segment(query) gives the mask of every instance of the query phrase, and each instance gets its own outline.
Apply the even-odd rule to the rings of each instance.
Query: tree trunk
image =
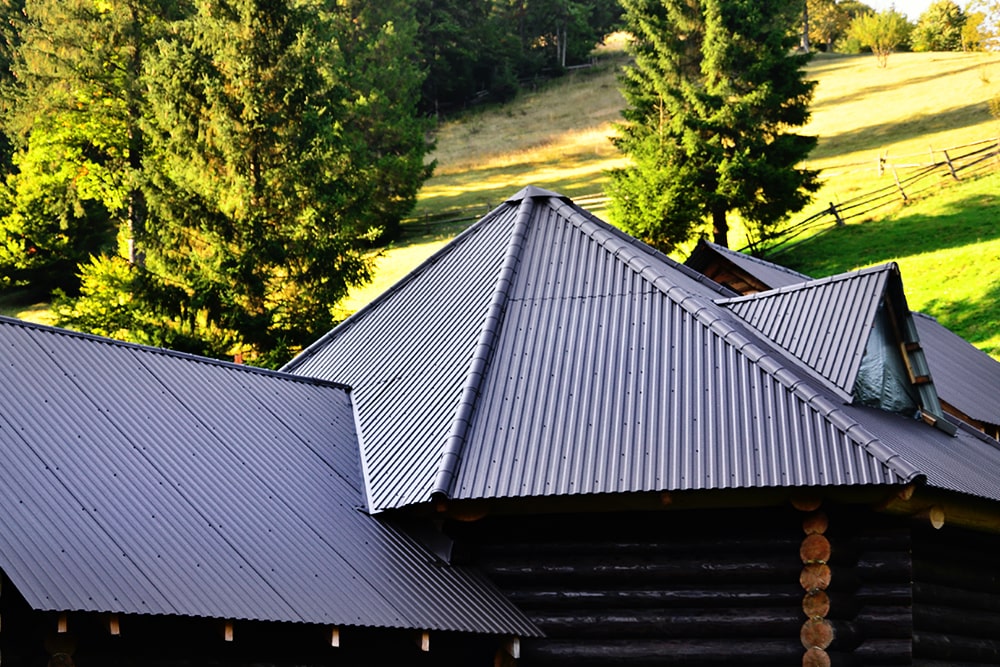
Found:
[[[808,53],[811,47],[809,36],[809,20],[808,3],[805,3],[803,11],[803,28],[800,47],[801,51]]]
[[[713,242],[723,247],[728,248],[728,226],[725,209],[712,209],[713,235]]]

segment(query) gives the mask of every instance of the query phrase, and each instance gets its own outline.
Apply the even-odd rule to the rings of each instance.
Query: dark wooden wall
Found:
[[[913,548],[914,574],[914,646],[915,664],[925,667],[1000,665],[1000,536],[975,532],[946,525],[938,531],[922,525],[914,530]]]
[[[789,508],[572,514],[486,518],[470,524],[453,524],[448,528],[457,541],[456,551],[478,565],[548,636],[542,640],[523,640],[521,665],[728,665],[803,666],[806,592],[801,583],[804,512]],[[830,543],[829,570],[829,610],[813,621],[833,632],[833,640],[823,647],[834,665],[910,665],[912,646],[909,525],[893,519],[875,517],[867,510],[830,508],[826,533]]]

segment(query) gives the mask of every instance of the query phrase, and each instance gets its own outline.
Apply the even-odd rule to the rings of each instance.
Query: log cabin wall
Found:
[[[945,524],[939,531],[924,525],[914,527],[913,551],[914,571],[914,646],[915,664],[924,667],[1000,665],[1000,536],[970,531]]]
[[[811,623],[834,632],[822,650],[809,654],[808,618],[804,610],[809,594],[799,581],[805,568],[803,549],[808,514],[789,508],[608,513],[601,514],[495,517],[450,526],[457,550],[480,568],[546,633],[546,639],[522,640],[520,665],[762,665],[798,667],[805,664],[864,665],[910,665],[912,644],[909,525],[873,515],[867,510],[829,509],[829,527],[822,530],[830,542],[828,587],[821,583],[830,606]]]

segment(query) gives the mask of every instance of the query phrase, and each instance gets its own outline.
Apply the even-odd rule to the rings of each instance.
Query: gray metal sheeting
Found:
[[[962,427],[954,438],[939,430],[927,427],[923,422],[896,414],[859,406],[845,406],[845,410],[896,451],[921,470],[929,486],[950,490],[994,500],[1000,500],[1000,443],[984,434]]]
[[[766,340],[713,300],[733,293],[653,251],[554,194],[529,188],[494,211],[413,275],[317,344],[288,369],[352,384],[360,413],[375,510],[431,499],[432,479],[451,479],[449,497],[490,498],[660,490],[844,484],[895,484],[916,478],[920,472],[837,408],[836,395],[814,386]],[[424,401],[404,400],[380,389],[385,367],[421,383]],[[506,305],[484,366],[481,334],[492,299],[501,291]],[[476,392],[470,423],[452,429],[464,391],[474,379]],[[516,216],[531,221],[524,243],[509,244]],[[514,284],[499,280],[501,266],[511,266],[510,253],[518,253]],[[474,329],[452,312],[479,316]],[[369,379],[363,367],[371,362],[379,370]],[[464,433],[459,448],[447,434]],[[431,307],[449,316],[428,316]]]
[[[899,272],[895,265],[890,264],[813,281],[720,302],[776,345],[799,360],[846,394],[851,394],[875,315],[881,302],[890,276]]]
[[[713,253],[737,266],[741,270],[772,289],[797,284],[811,280],[811,277],[771,262],[706,241],[702,239],[692,256],[685,263],[699,270],[708,264],[708,253]]]
[[[973,419],[992,424],[1000,424],[1000,363],[947,329],[930,316],[914,312],[914,320],[934,383],[940,397]]]
[[[353,408],[343,387],[92,338],[4,319],[0,321],[0,358],[5,374],[0,389],[0,504],[0,565],[31,605],[38,609],[101,611],[500,633],[531,634],[532,626],[475,573],[443,566],[430,554],[390,526],[365,514]]]

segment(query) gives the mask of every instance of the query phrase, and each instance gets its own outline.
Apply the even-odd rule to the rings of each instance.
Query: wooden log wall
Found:
[[[914,529],[913,551],[914,589],[914,664],[929,667],[951,666],[958,667],[1000,664],[1000,569],[997,558],[1000,547],[1000,536],[974,532],[945,524],[939,531],[924,525]]]
[[[803,626],[811,619],[805,607],[810,603],[799,579],[803,570],[804,514],[789,507],[778,509],[676,511],[491,518],[451,528],[459,546],[548,636],[541,640],[523,640],[521,665],[744,665],[799,666],[804,664]],[[909,529],[885,534],[883,525],[871,527],[848,513],[832,513],[829,531],[831,580],[825,594],[830,606],[825,616],[834,634],[826,648],[835,665],[907,665],[911,651]]]

